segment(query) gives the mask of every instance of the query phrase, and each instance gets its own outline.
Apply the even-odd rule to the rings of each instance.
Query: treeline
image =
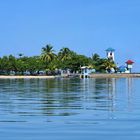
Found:
[[[68,48],[63,48],[57,53],[53,50],[53,46],[49,45],[47,45],[41,49],[43,50],[39,56],[31,56],[33,57],[24,56],[23,54],[19,54],[18,58],[12,55],[0,57],[0,74],[8,75],[12,74],[17,75],[26,75],[24,74],[36,75],[40,74],[51,75],[60,74],[60,70],[65,70],[69,69],[72,72],[80,72],[80,67],[83,66],[90,66],[88,67],[93,68],[97,71],[95,72],[106,72],[106,71],[110,72],[111,68],[117,69],[116,68],[116,66],[114,62],[109,60],[105,58],[99,58],[101,57],[97,54],[96,53],[94,54],[90,57],[88,57],[84,55],[78,54]]]

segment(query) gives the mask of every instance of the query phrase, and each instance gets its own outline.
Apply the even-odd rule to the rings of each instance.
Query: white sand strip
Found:
[[[41,79],[46,79],[55,78],[55,76],[10,76],[0,75],[0,79],[38,79],[36,78]]]

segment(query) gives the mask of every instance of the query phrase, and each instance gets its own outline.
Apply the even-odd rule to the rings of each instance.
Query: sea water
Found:
[[[140,140],[140,78],[122,78],[114,79],[116,78],[107,79],[80,79],[58,78],[56,79],[0,79],[0,139],[3,140],[98,140],[102,139],[107,140],[116,140],[120,139],[125,140]]]

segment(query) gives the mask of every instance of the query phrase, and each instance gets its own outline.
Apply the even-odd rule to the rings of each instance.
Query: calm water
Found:
[[[111,140],[116,140],[120,139],[125,140],[140,140],[140,79],[127,79],[124,78],[120,79],[47,79],[16,79],[10,80],[6,79],[0,80],[0,139],[3,140],[75,140],[94,140],[98,139]]]

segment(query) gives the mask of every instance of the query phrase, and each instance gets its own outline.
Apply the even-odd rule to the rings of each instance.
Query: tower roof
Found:
[[[109,51],[113,52],[116,50],[112,48],[109,48],[104,51],[111,52]]]
[[[124,63],[131,64],[135,63],[131,60],[129,60]]]

